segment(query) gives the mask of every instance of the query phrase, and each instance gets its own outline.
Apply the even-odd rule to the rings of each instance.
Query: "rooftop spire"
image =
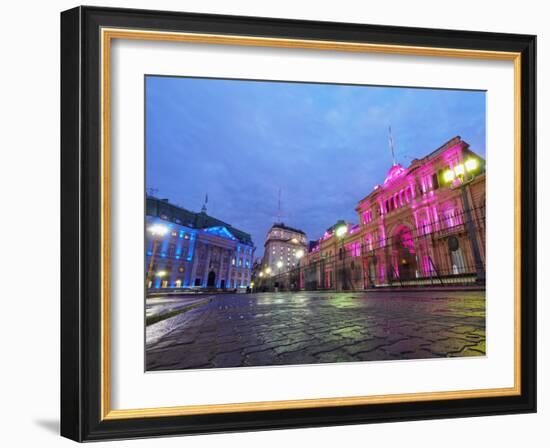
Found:
[[[207,208],[206,206],[208,202],[208,193],[206,193],[205,198],[205,200],[201,210],[202,213],[206,213],[207,212]]]
[[[391,126],[390,124],[389,129],[389,144],[391,152],[392,158],[392,166],[393,166],[397,165],[395,156],[394,147],[394,143],[392,135]]]

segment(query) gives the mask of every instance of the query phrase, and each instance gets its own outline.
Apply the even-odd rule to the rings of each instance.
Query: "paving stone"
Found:
[[[242,365],[244,356],[242,354],[239,350],[235,351],[229,352],[219,354],[214,357],[211,362],[214,367],[238,367]]]
[[[273,365],[277,364],[276,359],[277,361],[277,354],[271,349],[266,349],[266,350],[254,352],[249,354],[245,356],[243,365],[248,366],[258,366]]]
[[[449,357],[459,353],[467,347],[474,345],[470,342],[464,339],[456,338],[449,338],[444,340],[435,342],[428,346],[425,347],[436,355]]]
[[[421,338],[413,337],[414,338],[403,339],[389,345],[382,347],[384,350],[390,354],[401,355],[405,356],[406,355],[414,353],[418,351],[422,345],[427,343],[427,341]]]

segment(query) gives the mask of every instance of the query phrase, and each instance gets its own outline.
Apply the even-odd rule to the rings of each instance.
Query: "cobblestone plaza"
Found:
[[[154,308],[171,315],[146,326],[146,370],[165,370],[307,364],[477,356],[485,356],[485,290],[464,290],[333,292],[226,294],[172,297],[167,304],[156,304]]]

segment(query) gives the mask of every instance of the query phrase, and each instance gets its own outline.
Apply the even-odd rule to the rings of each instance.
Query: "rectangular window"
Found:
[[[434,173],[432,177],[432,185],[434,190],[438,189],[439,187],[439,177],[438,173]]]
[[[370,210],[363,212],[363,223],[365,224],[369,223],[372,219],[372,211]]]

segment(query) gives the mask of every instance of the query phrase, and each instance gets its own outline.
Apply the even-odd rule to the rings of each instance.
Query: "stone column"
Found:
[[[205,249],[206,247],[207,253],[205,267],[204,276],[203,274],[202,283],[203,287],[206,287],[207,285],[209,270],[210,261],[211,257],[211,253],[212,247],[208,244],[204,244]]]
[[[200,250],[202,245],[199,245],[196,241],[195,244],[192,260],[192,266],[189,281],[189,286],[194,286],[195,284],[196,272],[198,261],[198,254]]]
[[[227,249],[228,259],[226,271],[225,280],[226,288],[229,288],[233,285],[230,285],[230,278],[231,270],[232,264],[231,266],[232,253],[233,253],[231,249]]]

